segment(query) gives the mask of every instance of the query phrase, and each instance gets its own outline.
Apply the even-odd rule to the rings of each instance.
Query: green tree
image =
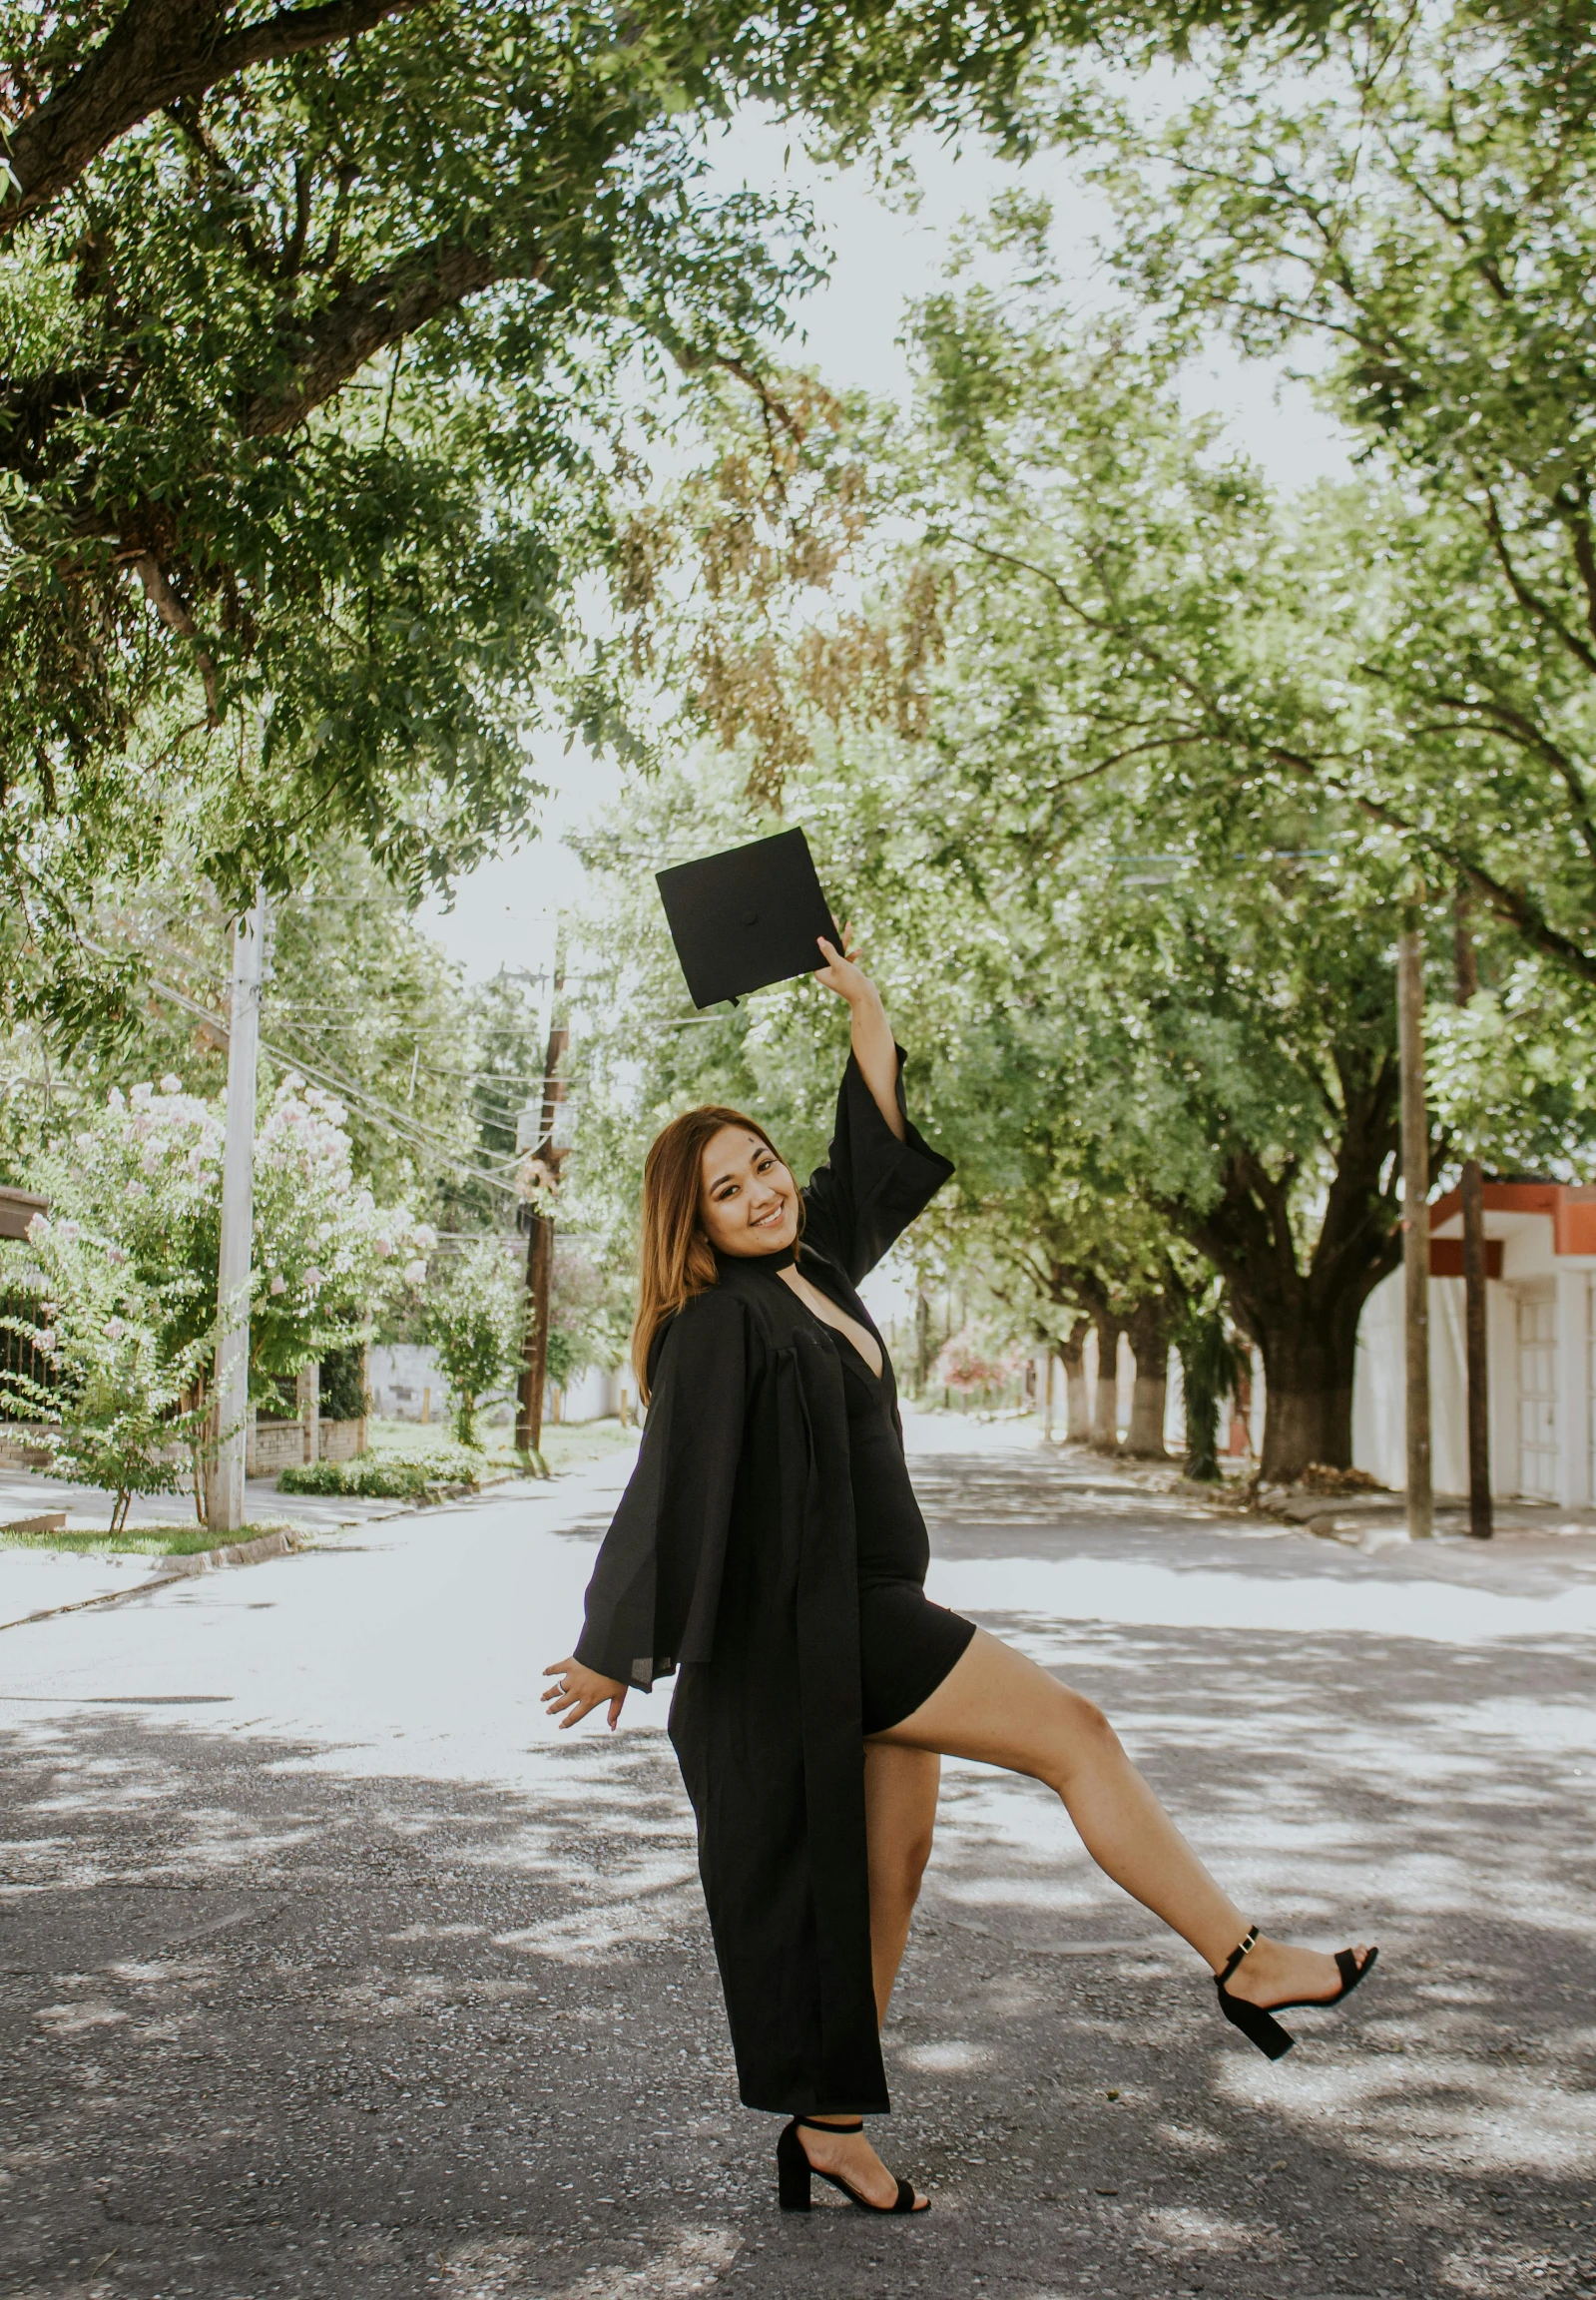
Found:
[[[8,794],[0,840],[0,958],[11,997],[76,1022],[119,987],[73,933],[78,911],[109,869],[141,875],[180,827],[195,867],[241,908],[259,872],[280,890],[300,879],[327,837],[353,836],[400,884],[438,883],[525,823],[536,795],[522,735],[542,717],[624,741],[611,650],[584,640],[574,602],[583,576],[617,561],[611,494],[655,429],[666,377],[731,371],[763,394],[764,342],[785,325],[785,294],[814,276],[807,221],[794,202],[711,190],[703,129],[751,97],[842,150],[914,117],[1024,135],[1031,61],[1044,41],[1093,39],[1098,20],[1075,0],[764,10],[690,0],[635,13],[478,0],[340,0],[268,10],[249,0],[69,0],[43,11],[22,1],[0,9],[6,156],[0,196],[0,767]],[[1225,13],[1216,0],[1147,0],[1116,17],[1117,36],[1143,48]],[[1256,0],[1238,26],[1301,25],[1312,6]]]
[[[462,1445],[475,1445],[475,1417],[482,1398],[504,1380],[518,1359],[525,1316],[525,1298],[514,1263],[502,1240],[492,1237],[477,1240],[450,1261],[428,1292],[423,1322],[424,1338],[434,1349],[455,1399],[456,1437]]]
[[[372,1318],[419,1298],[435,1237],[402,1206],[381,1207],[354,1179],[341,1105],[291,1074],[275,1092],[257,1130],[251,1328],[251,1385],[271,1388],[334,1348],[361,1341]],[[174,1363],[212,1348],[216,1328],[224,1117],[222,1105],[186,1093],[176,1077],[112,1093],[33,1169],[33,1184],[51,1201],[46,1236],[61,1222],[105,1241],[108,1259],[158,1312],[163,1359]]]
[[[1152,130],[1120,114],[1100,174],[1120,204],[1112,259],[1173,351],[1186,350],[1218,320],[1249,354],[1310,356],[1319,393],[1352,430],[1368,469],[1395,482],[1365,503],[1350,541],[1383,611],[1370,623],[1353,580],[1342,585],[1372,708],[1364,742],[1304,741],[1293,768],[1397,834],[1431,883],[1464,884],[1526,945],[1586,983],[1596,981],[1596,381],[1588,318],[1596,262],[1596,145],[1589,22],[1579,9],[1510,10],[1453,0],[1439,9],[1380,8],[1330,26],[1317,72],[1288,76],[1242,50],[1207,52],[1201,93]]]
[[[1218,1457],[1219,1416],[1223,1399],[1235,1395],[1244,1362],[1230,1331],[1223,1304],[1210,1292],[1189,1302],[1175,1335],[1182,1368],[1186,1438],[1186,1474],[1199,1481],[1218,1481],[1222,1475]]]
[[[1406,866],[1400,846],[1296,771],[1302,755],[1363,746],[1375,717],[1345,603],[1372,619],[1381,601],[1345,545],[1365,507],[1358,489],[1286,508],[1204,425],[1183,421],[1166,365],[1109,331],[1085,339],[1063,314],[1043,257],[1045,214],[1011,203],[997,229],[1022,261],[1013,288],[952,288],[928,300],[916,328],[923,378],[913,415],[852,424],[869,500],[893,512],[851,557],[860,604],[824,595],[774,671],[786,726],[785,805],[802,812],[838,898],[898,953],[891,1005],[939,1055],[934,1097],[951,1124],[982,1103],[1014,1140],[1040,1104],[1070,1118],[1066,1174],[1153,1212],[1224,1278],[1235,1317],[1264,1353],[1271,1399],[1263,1467],[1271,1478],[1349,1458],[1352,1362],[1361,1303],[1397,1260],[1397,1094],[1390,946]],[[771,790],[754,727],[727,726],[757,795]],[[738,646],[765,648],[770,624],[756,592]],[[857,486],[831,516],[835,531],[854,515]],[[761,1019],[761,1038],[780,1043],[780,1009]]]
[[[37,1428],[55,1475],[114,1494],[109,1531],[121,1532],[135,1494],[176,1492],[187,1482],[204,1438],[205,1406],[197,1399],[207,1355],[204,1341],[181,1341],[184,1305],[170,1298],[183,1288],[145,1281],[116,1242],[69,1219],[34,1218],[26,1244],[7,1242],[0,1250],[6,1309],[0,1327],[21,1348],[0,1371],[0,1415]]]

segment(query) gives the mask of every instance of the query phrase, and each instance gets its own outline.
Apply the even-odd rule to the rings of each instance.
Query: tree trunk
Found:
[[[1260,1474],[1267,1483],[1293,1482],[1312,1463],[1344,1468],[1351,1463],[1353,1370],[1358,1319],[1368,1295],[1401,1259],[1400,1211],[1394,1176],[1399,1139],[1399,1068],[1389,1043],[1355,1059],[1343,1049],[1335,1059],[1344,1115],[1320,1206],[1317,1234],[1305,1259],[1294,1207],[1304,1176],[1296,1159],[1274,1168],[1248,1150],[1226,1160],[1220,1198],[1202,1209],[1173,1207],[1169,1210],[1225,1280],[1232,1314],[1263,1356],[1267,1406]]]
[[[1092,1322],[1097,1338],[1098,1356],[1095,1409],[1089,1441],[1097,1449],[1111,1452],[1118,1449],[1117,1399],[1119,1339],[1126,1329],[1125,1322],[1110,1311],[1095,1313]]]
[[[1296,1320],[1265,1325],[1256,1335],[1263,1356],[1267,1398],[1260,1478],[1266,1484],[1294,1483],[1311,1463],[1344,1468],[1351,1463],[1353,1371],[1358,1317],[1364,1296],[1362,1290],[1341,1299],[1329,1319],[1317,1324]]]
[[[1159,1293],[1136,1305],[1126,1323],[1136,1366],[1130,1424],[1124,1448],[1129,1454],[1160,1459],[1167,1458],[1164,1436],[1172,1307],[1165,1296]]]
[[[1084,1444],[1091,1440],[1092,1419],[1086,1379],[1084,1345],[1092,1323],[1089,1318],[1081,1317],[1075,1321],[1069,1336],[1058,1345],[1058,1355],[1065,1372],[1067,1411],[1067,1442]]]

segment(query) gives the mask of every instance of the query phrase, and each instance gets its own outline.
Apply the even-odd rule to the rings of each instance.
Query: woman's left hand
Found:
[[[825,936],[818,937],[818,946],[828,962],[814,973],[817,981],[843,998],[852,1008],[862,1000],[879,998],[876,986],[864,972],[857,958],[851,927],[845,924],[842,929],[842,949],[838,950]]]

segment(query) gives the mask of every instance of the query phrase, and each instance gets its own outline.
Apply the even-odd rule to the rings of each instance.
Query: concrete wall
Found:
[[[300,1420],[264,1420],[252,1415],[247,1431],[246,1473],[250,1477],[275,1475],[285,1467],[302,1465],[308,1457],[305,1424]],[[316,1425],[317,1458],[335,1462],[350,1459],[364,1449],[367,1433],[366,1421],[333,1422],[318,1418]]]
[[[403,1344],[369,1350],[367,1379],[375,1413],[391,1419],[447,1425],[453,1417],[453,1396],[431,1347]],[[545,1393],[545,1421],[588,1421],[618,1414],[623,1390],[627,1391],[630,1413],[636,1413],[636,1384],[629,1368],[613,1370],[590,1369],[577,1376],[563,1394]],[[492,1427],[514,1421],[513,1391],[499,1390],[479,1408],[479,1420]]]

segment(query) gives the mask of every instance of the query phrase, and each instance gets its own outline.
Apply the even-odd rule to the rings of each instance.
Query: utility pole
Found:
[[[1481,1163],[1472,1157],[1463,1161],[1460,1179],[1464,1271],[1467,1451],[1469,1498],[1468,1532],[1476,1538],[1491,1538],[1493,1530],[1489,1445],[1489,1387],[1487,1335],[1487,1260]],[[1468,915],[1469,905],[1466,889],[1458,889],[1454,943],[1457,1004],[1464,1005],[1471,999],[1478,985],[1476,952]]]
[[[218,1288],[219,1316],[215,1384],[217,1438],[208,1498],[208,1523],[213,1530],[236,1531],[244,1522],[250,1333],[249,1291],[253,1240],[253,1175],[261,996],[268,907],[264,885],[258,885],[255,904],[234,926],[226,1127]]]
[[[1397,988],[1403,1224],[1407,1533],[1414,1540],[1433,1535],[1428,1329],[1429,1238],[1428,1231],[1428,1133],[1422,1041],[1423,993],[1422,934],[1417,906],[1409,910],[1397,943]]]
[[[543,1404],[546,1381],[554,1226],[553,1211],[544,1211],[539,1201],[545,1199],[551,1208],[559,1182],[559,1165],[566,1152],[554,1142],[557,1115],[566,1095],[566,1080],[558,1073],[569,1043],[569,1027],[559,1018],[564,982],[563,946],[556,949],[542,1095],[535,1140],[530,1146],[535,1194],[524,1202],[523,1215],[529,1229],[525,1275],[526,1311],[518,1387],[515,1443],[518,1452],[540,1460]]]

